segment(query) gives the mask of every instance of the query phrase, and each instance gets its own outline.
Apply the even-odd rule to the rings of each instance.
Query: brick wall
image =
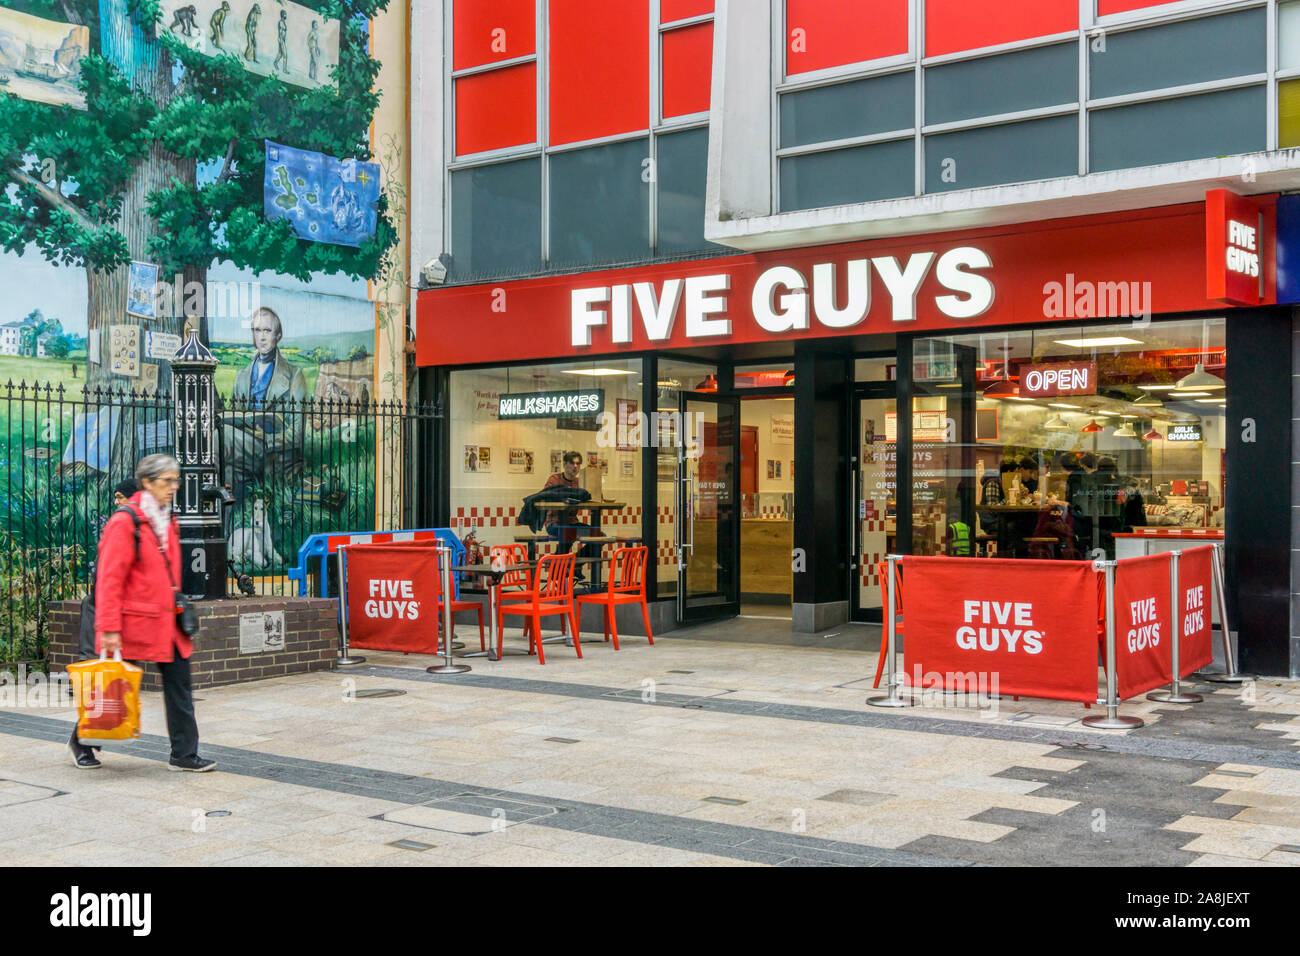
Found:
[[[338,654],[337,605],[336,599],[268,597],[253,598],[195,603],[202,627],[195,641],[195,651],[191,659],[194,688],[243,682],[334,668]],[[68,664],[80,657],[76,647],[81,603],[68,601],[51,603],[49,657],[51,673],[65,670]],[[283,649],[240,654],[240,615],[244,614],[283,611],[285,635]],[[146,667],[142,687],[157,690],[161,686],[156,668]]]

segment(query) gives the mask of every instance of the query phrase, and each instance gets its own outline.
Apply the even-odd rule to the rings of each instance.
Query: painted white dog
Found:
[[[258,498],[253,499],[251,525],[233,530],[229,542],[229,557],[232,562],[238,563],[249,562],[255,568],[264,568],[283,563],[283,559],[274,548],[269,525],[266,519],[264,502]]]

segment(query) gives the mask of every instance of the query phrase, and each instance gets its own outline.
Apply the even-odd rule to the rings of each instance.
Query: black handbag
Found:
[[[188,638],[193,638],[198,634],[200,627],[198,615],[192,604],[185,595],[177,589],[174,592],[174,602],[177,628]],[[174,582],[175,578],[165,548],[160,546],[159,551],[168,569],[169,576]]]

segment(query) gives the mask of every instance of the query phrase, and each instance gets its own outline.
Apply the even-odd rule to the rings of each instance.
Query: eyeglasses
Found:
[[[154,482],[169,485],[178,486],[180,482],[179,476],[162,476],[155,479],[150,479]]]

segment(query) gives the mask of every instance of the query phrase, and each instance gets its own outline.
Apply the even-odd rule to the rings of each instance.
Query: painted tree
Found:
[[[4,5],[36,16],[89,26],[92,52],[83,59],[79,84],[86,97],[86,110],[30,102],[0,91],[0,222],[0,247],[15,252],[35,248],[51,262],[86,270],[89,338],[100,337],[100,355],[107,356],[107,330],[112,324],[141,323],[125,314],[130,261],[156,262],[163,277],[202,283],[215,261],[307,279],[315,272],[372,278],[395,234],[382,200],[377,233],[358,248],[297,240],[287,220],[263,217],[264,139],[344,158],[369,159],[368,129],[380,95],[372,88],[380,65],[368,55],[366,20],[385,7],[388,0],[299,0],[327,17],[340,18],[339,61],[331,83],[309,90],[246,72],[236,55],[208,58],[189,49],[167,33],[155,39],[153,26],[160,18],[157,0],[3,0]],[[184,300],[184,316],[162,316],[144,326],[177,333],[190,321],[205,333],[202,295]],[[87,385],[128,389],[133,380],[114,377],[102,363],[88,363]],[[159,384],[168,385],[165,367]]]

